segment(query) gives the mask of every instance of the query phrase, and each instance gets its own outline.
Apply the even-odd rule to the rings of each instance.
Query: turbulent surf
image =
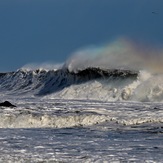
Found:
[[[76,99],[89,99],[109,101],[152,101],[156,102],[158,101],[162,101],[163,91],[163,86],[161,82],[162,75],[152,75],[145,71],[139,71],[115,69],[106,69],[102,68],[90,67],[80,70],[74,72],[64,67],[56,70],[50,70],[40,69],[34,70],[20,69],[14,72],[4,73],[0,73],[0,88],[1,92],[4,92],[4,95],[15,95],[13,96],[21,95],[25,96],[29,95],[38,96],[44,96],[44,98],[49,98]]]

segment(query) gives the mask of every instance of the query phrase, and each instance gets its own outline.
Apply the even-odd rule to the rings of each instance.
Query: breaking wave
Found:
[[[151,105],[151,103],[119,102],[105,102],[101,101],[69,100],[65,100],[61,99],[51,100],[41,99],[41,101],[37,101],[35,98],[34,101],[30,101],[24,102],[26,101],[17,102],[17,107],[13,108],[5,107],[1,106],[0,123],[0,128],[61,128],[82,127],[86,127],[93,126],[103,130],[107,129],[111,125],[114,129],[118,126],[128,126],[145,124],[154,123],[163,123],[162,114],[163,116],[162,109],[162,104],[155,104]],[[104,128],[101,126],[105,126]]]
[[[162,82],[163,76],[161,75],[152,75],[144,71],[139,71],[121,70],[113,69],[115,70],[97,68],[88,68],[74,72],[70,72],[68,69],[64,68],[56,70],[46,70],[42,69],[34,70],[29,70],[21,69],[15,72],[5,73],[0,73],[0,89],[4,94],[9,95],[20,95],[27,96],[25,95],[42,96],[43,98],[80,99],[87,99],[109,101],[147,101],[145,102],[151,101],[153,102],[158,101],[162,101],[163,93],[163,86]]]
[[[44,98],[79,99],[89,99],[107,101],[144,101],[161,102],[163,98],[163,86],[162,81],[163,77],[162,73],[163,51],[162,49],[145,48],[127,39],[119,39],[105,46],[88,48],[77,52],[71,57],[61,66],[61,65],[56,69],[38,69],[34,70],[29,68],[29,65],[25,67],[14,72],[0,74],[0,88],[1,94],[6,95],[41,96]]]
[[[107,116],[98,114],[96,113],[90,113],[88,112],[84,113],[73,112],[75,113],[70,113],[59,115],[52,115],[42,114],[31,112],[30,112],[28,108],[28,111],[17,111],[15,110],[13,115],[13,111],[11,114],[1,114],[0,117],[0,128],[38,128],[42,127],[47,128],[51,127],[56,128],[64,128],[78,126],[88,126],[100,123],[102,123],[108,120]]]

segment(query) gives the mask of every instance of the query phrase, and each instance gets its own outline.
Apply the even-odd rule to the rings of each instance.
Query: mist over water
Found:
[[[163,49],[150,46],[146,46],[125,38],[119,38],[107,44],[100,46],[92,46],[78,51],[73,54],[66,62],[64,66],[65,66],[71,71],[75,71],[87,68],[88,67],[97,67],[109,69],[119,69],[134,70],[138,71],[140,70],[144,70],[148,71],[152,73],[162,73],[163,53]]]
[[[31,70],[42,69],[49,70],[53,70],[62,68],[63,64],[64,63],[57,63],[46,62],[42,63],[31,63],[27,64],[20,68],[22,69]]]
[[[50,62],[38,63],[29,63],[20,68],[23,69],[30,70],[43,69],[50,70],[66,68],[71,72],[77,72],[78,70],[82,70],[87,68],[90,67],[102,68],[107,69],[119,69],[123,70],[140,71],[147,71],[153,74],[162,74],[163,72],[163,48],[159,46],[159,47],[154,46],[156,45],[148,45],[140,43],[131,39],[125,38],[119,38],[112,41],[107,44],[99,45],[96,46],[94,45],[83,48],[80,49],[73,53],[65,62],[61,63]]]

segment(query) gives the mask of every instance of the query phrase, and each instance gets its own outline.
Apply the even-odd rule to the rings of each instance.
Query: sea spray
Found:
[[[85,69],[88,67],[98,67],[106,69],[115,69],[130,70],[141,71],[139,70],[145,71],[143,70],[148,71],[152,73],[162,73],[163,67],[162,68],[163,58],[163,49],[159,47],[146,46],[125,38],[120,38],[102,46],[92,46],[78,51],[72,54],[72,56],[65,62],[64,67],[68,68],[69,71],[71,71],[75,72],[79,70]]]
[[[29,63],[21,67],[23,68],[20,69],[29,70],[43,69],[46,70],[56,70],[62,68],[63,64],[64,63],[57,63],[45,62],[43,63]]]

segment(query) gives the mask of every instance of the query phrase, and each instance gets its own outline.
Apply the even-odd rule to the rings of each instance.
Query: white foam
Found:
[[[55,116],[45,115],[41,115],[33,114],[35,115],[29,114],[6,114],[1,114],[0,117],[0,128],[29,128],[46,127],[61,128],[79,126],[87,126],[104,122],[107,120],[107,117],[103,115],[99,115],[86,113],[85,114],[75,113],[76,114],[72,114],[59,116],[53,115]]]
[[[153,75],[149,78],[146,80],[142,82],[141,82],[137,88],[137,90],[136,88],[134,92],[133,99],[134,99],[138,101],[155,102],[162,102],[163,100],[163,85],[162,83],[163,79],[163,75],[161,74],[157,75]]]

